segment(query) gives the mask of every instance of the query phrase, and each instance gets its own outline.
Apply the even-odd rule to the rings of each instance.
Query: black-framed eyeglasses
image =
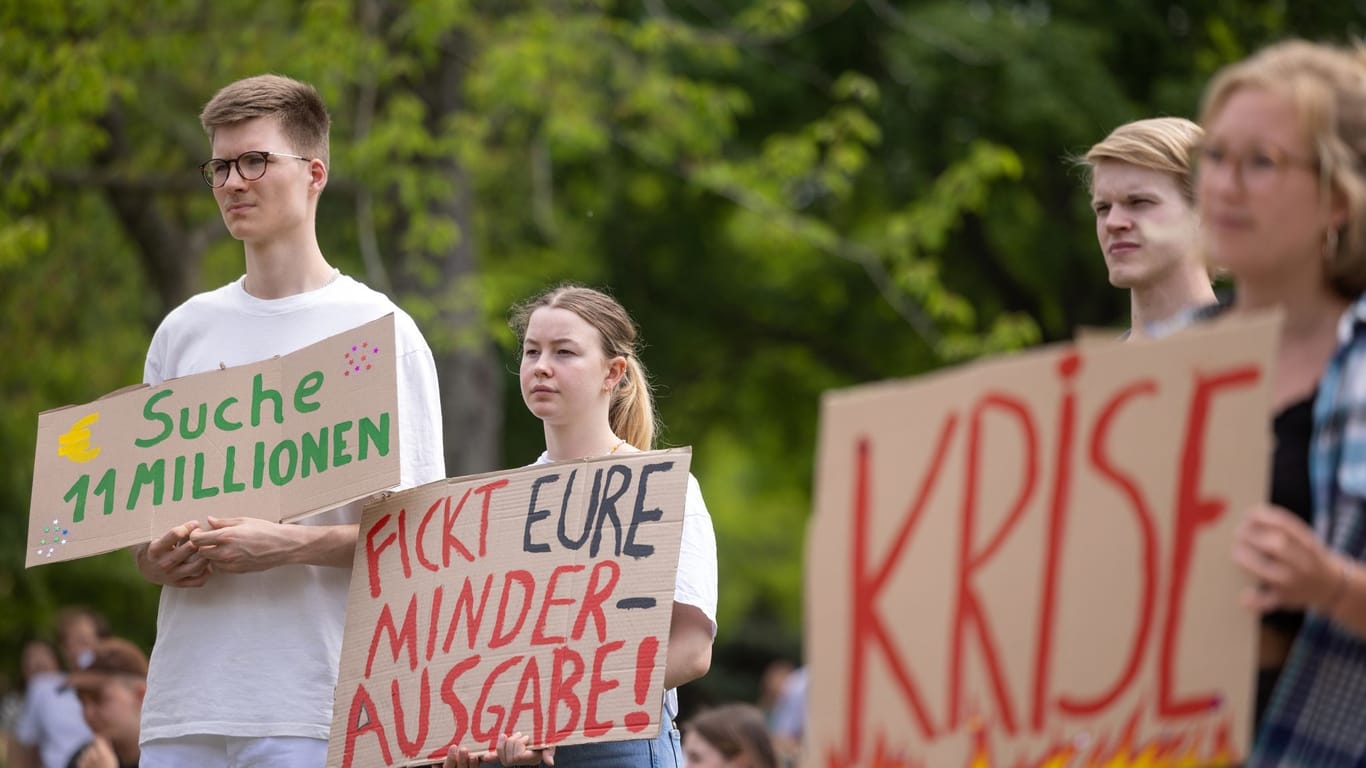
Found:
[[[255,181],[265,174],[269,164],[269,158],[274,156],[291,158],[309,162],[310,158],[291,154],[265,151],[247,151],[232,159],[210,159],[199,166],[204,182],[212,188],[218,188],[225,185],[229,177],[231,169],[235,166],[240,177],[245,181]]]

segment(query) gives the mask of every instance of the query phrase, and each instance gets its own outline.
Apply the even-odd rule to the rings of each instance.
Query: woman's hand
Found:
[[[554,766],[555,747],[550,747],[540,750],[529,749],[529,738],[519,731],[511,735],[503,735],[499,737],[496,750],[486,751],[472,751],[458,745],[450,747],[442,768],[477,768],[482,764],[499,764],[503,766],[513,766],[520,765],[539,766],[543,763],[548,766]]]
[[[1263,613],[1283,608],[1309,609],[1328,614],[1346,590],[1346,565],[1320,541],[1312,529],[1292,513],[1278,506],[1263,504],[1249,509],[1236,529],[1233,553],[1234,561],[1257,580],[1257,585],[1248,587],[1241,599],[1245,606]]]
[[[504,766],[527,765],[535,766],[543,763],[548,766],[554,766],[554,759],[555,747],[549,747],[539,750],[529,749],[529,738],[521,732],[516,732],[510,736],[505,735],[499,737],[496,753],[498,759]]]
[[[476,768],[483,763],[496,763],[498,759],[496,753],[482,750],[478,751],[471,751],[459,745],[450,747],[441,768]]]

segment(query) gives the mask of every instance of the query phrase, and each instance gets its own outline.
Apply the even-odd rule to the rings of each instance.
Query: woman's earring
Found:
[[[1339,239],[1339,235],[1338,230],[1334,227],[1330,226],[1325,232],[1323,258],[1325,268],[1331,270],[1335,262],[1338,253]]]

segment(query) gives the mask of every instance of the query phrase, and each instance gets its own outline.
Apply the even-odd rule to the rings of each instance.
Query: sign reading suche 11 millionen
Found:
[[[103,553],[147,541],[178,524],[211,516],[251,516],[279,522],[299,519],[398,485],[399,475],[396,362],[393,315],[386,316],[282,357],[120,391],[91,403],[43,412],[39,417],[26,561],[28,567]]]

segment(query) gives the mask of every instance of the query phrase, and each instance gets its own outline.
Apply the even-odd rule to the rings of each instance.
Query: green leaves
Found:
[[[11,460],[0,473],[0,504],[26,510],[37,411],[92,398],[138,379],[149,330],[174,303],[241,274],[242,245],[229,239],[194,168],[209,152],[196,115],[216,89],[237,78],[273,70],[316,83],[333,112],[331,177],[319,209],[319,239],[330,260],[398,296],[437,349],[452,427],[478,451],[457,457],[468,470],[527,463],[542,449],[542,427],[519,406],[508,306],[562,280],[611,288],[640,323],[669,444],[691,444],[721,542],[723,588],[720,665],[733,638],[771,637],[774,620],[790,632],[769,650],[791,646],[799,627],[801,557],[820,392],[1069,336],[1074,325],[1122,322],[1128,296],[1107,286],[1083,192],[1064,160],[1127,120],[1159,114],[1193,114],[1203,80],[1219,65],[1289,31],[1318,37],[1361,27],[1349,4],[1218,1],[1198,8],[1079,2],[853,3],[843,0],[710,2],[306,0],[300,3],[22,0],[0,4],[0,314],[14,363],[0,372],[0,444]],[[142,587],[121,556],[24,572],[18,548],[0,549],[0,618],[0,651],[50,619],[52,605],[84,599],[114,611],[126,591],[143,601],[116,618],[116,628],[150,632],[154,590]],[[23,539],[19,514],[0,520],[1,539]],[[743,666],[716,673],[745,679]]]

